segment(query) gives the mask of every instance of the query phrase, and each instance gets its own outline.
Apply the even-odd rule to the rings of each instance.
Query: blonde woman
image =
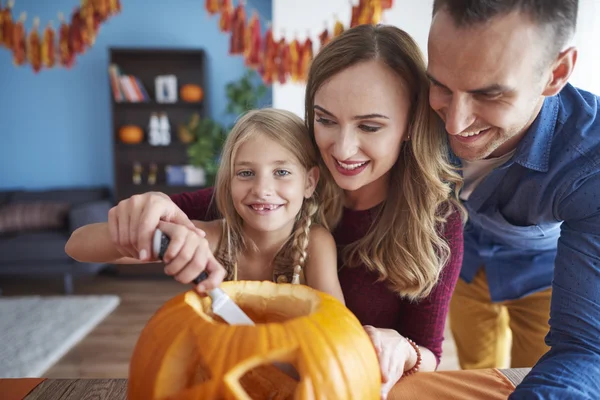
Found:
[[[326,227],[315,191],[319,178],[318,156],[302,119],[286,110],[264,109],[249,112],[240,119],[226,140],[216,183],[216,204],[223,218],[207,222],[194,221],[195,228],[207,233],[205,238],[194,229],[162,221],[158,227],[172,239],[164,256],[167,274],[175,276],[179,281],[188,283],[198,276],[196,266],[200,263],[205,264],[213,279],[240,280],[272,280],[276,282],[303,283],[332,295],[344,302],[337,275],[336,249],[333,237]],[[111,241],[108,223],[86,225],[73,233],[66,246],[66,252],[76,260],[117,263],[134,263],[143,262],[124,253]],[[207,282],[199,283],[200,290],[206,290]]]
[[[450,165],[447,138],[440,120],[428,105],[429,83],[422,54],[413,39],[396,27],[363,25],[347,30],[318,52],[312,64],[306,90],[306,121],[315,146],[319,149],[322,178],[317,189],[338,248],[339,279],[347,307],[357,316],[369,334],[378,353],[383,380],[382,397],[386,397],[392,386],[403,376],[419,371],[434,371],[440,361],[445,323],[450,299],[459,275],[463,251],[463,212],[456,195],[462,184],[460,176]],[[113,242],[138,257],[144,258],[150,245],[153,231],[162,219],[188,226],[191,218],[207,220],[217,218],[217,210],[211,207],[212,189],[169,196],[159,193],[149,193],[124,201],[112,210]]]
[[[422,55],[416,43],[407,33],[395,27],[363,25],[349,30],[334,40],[318,54],[311,65],[305,99],[306,122],[314,142],[320,151],[323,176],[322,196],[329,201],[324,206],[338,246],[343,248],[339,255],[341,268],[339,275],[347,305],[365,325],[379,353],[384,382],[384,395],[399,378],[416,370],[434,370],[439,363],[445,322],[451,295],[457,281],[462,259],[462,211],[457,195],[462,180],[450,163],[446,134],[440,121],[428,104],[428,80]]]

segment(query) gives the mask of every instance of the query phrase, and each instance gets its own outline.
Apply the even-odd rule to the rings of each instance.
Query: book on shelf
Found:
[[[135,76],[122,73],[119,67],[115,64],[110,64],[109,71],[110,82],[114,100],[119,103],[126,102],[138,103],[141,102],[148,102],[151,100],[144,86],[139,78]]]

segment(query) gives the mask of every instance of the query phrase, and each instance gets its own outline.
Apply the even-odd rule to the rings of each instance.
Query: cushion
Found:
[[[4,233],[33,230],[60,229],[65,227],[70,204],[66,202],[29,202],[25,203],[18,202],[14,203],[10,203],[0,207],[0,233]]]
[[[9,203],[14,194],[14,191],[0,191],[0,207],[4,205]]]
[[[24,190],[16,191],[12,197],[11,202],[19,203],[34,202],[67,202],[73,205],[81,204],[87,202],[100,200],[108,198],[110,194],[108,188],[99,187],[97,188],[79,188],[67,189],[45,190]]]
[[[82,226],[94,223],[104,222],[108,222],[108,214],[112,206],[111,202],[104,200],[106,201],[96,201],[74,206],[70,209],[69,216],[69,229],[71,232]]]
[[[64,231],[38,231],[34,232],[29,232],[13,235],[5,235],[0,242],[0,271],[3,271],[4,264],[39,261],[42,266],[47,265],[51,262],[56,262],[60,261],[69,263],[74,261],[65,253],[65,246],[69,238],[68,232]]]

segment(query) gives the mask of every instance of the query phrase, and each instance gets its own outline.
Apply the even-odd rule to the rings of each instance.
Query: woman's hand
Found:
[[[149,192],[142,194],[138,194],[121,201],[114,207],[110,209],[108,216],[108,223],[111,239],[121,254],[144,261],[150,260],[151,254],[152,237],[161,220],[176,223],[192,229],[196,229],[190,219],[183,212],[166,194],[158,192]],[[202,231],[198,230],[198,234],[203,235]]]
[[[375,348],[379,361],[382,376],[381,399],[385,400],[389,392],[402,376],[405,371],[411,368],[416,364],[417,358],[416,353],[407,340],[396,331],[391,329],[382,329],[367,325],[364,328],[371,340]]]
[[[164,270],[167,275],[172,276],[179,282],[188,284],[200,275],[201,272],[206,271],[209,277],[195,287],[200,294],[218,287],[226,276],[226,271],[222,265],[216,260],[210,249],[208,241],[198,231],[195,227],[191,229],[186,226],[168,222],[160,221],[157,228],[169,237],[170,241],[168,246],[163,256],[163,261],[166,265]]]

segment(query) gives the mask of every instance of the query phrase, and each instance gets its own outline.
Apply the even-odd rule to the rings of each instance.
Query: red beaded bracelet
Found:
[[[411,375],[417,372],[418,372],[419,368],[421,364],[421,360],[422,360],[420,351],[418,346],[415,342],[408,338],[405,338],[408,342],[414,349],[417,355],[417,360],[415,364],[412,368],[408,370],[403,373],[403,376],[406,376]]]

